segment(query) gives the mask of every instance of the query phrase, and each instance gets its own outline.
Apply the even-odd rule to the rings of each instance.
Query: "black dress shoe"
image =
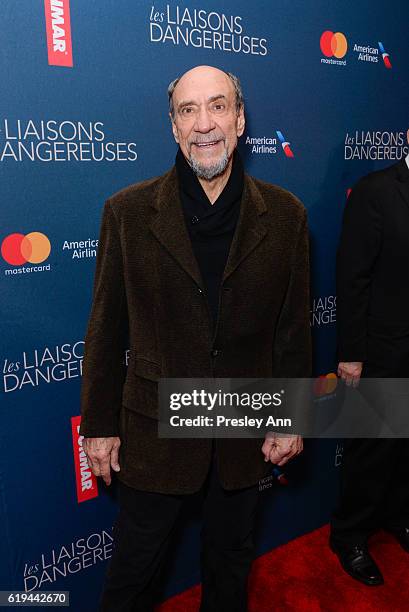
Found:
[[[403,549],[404,550],[408,553],[409,553],[409,527],[405,527],[407,528],[397,529],[393,529],[389,530],[394,536],[397,540]]]
[[[343,569],[353,578],[368,586],[376,586],[384,584],[384,580],[381,572],[365,545],[361,544],[357,544],[349,546],[338,546],[330,541],[330,548],[338,557]]]

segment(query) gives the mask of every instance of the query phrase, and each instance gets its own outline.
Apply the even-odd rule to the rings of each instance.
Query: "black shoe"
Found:
[[[392,529],[388,530],[396,539],[399,543],[405,552],[409,553],[409,527],[405,527],[407,528],[396,529]]]
[[[343,569],[353,578],[368,586],[376,586],[384,584],[384,580],[381,572],[368,550],[366,545],[362,544],[358,544],[347,546],[338,546],[330,541],[330,548],[338,557]]]

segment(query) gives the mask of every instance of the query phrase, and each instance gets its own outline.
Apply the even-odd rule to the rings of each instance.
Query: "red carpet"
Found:
[[[350,612],[396,612],[409,610],[409,557],[389,534],[382,532],[373,537],[370,542],[371,551],[384,575],[385,585],[376,587],[365,587],[348,576],[340,569],[337,558],[328,548],[328,527],[326,526],[278,548],[258,558],[254,564],[249,585],[249,612],[288,612]],[[168,600],[158,608],[158,612],[197,612],[199,605],[200,585]]]

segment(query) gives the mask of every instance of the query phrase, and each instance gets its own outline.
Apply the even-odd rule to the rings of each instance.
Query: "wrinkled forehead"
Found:
[[[233,84],[228,76],[224,73],[220,71],[212,71],[206,73],[202,72],[198,73],[188,73],[182,76],[174,91],[173,98],[175,106],[184,101],[201,103],[205,102],[209,99],[219,95],[224,96],[229,100],[234,99],[235,92]]]

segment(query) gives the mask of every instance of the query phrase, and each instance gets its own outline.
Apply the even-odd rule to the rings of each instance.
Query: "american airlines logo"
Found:
[[[73,67],[72,49],[69,0],[44,0],[47,38],[48,56],[48,61],[49,65]]]
[[[91,471],[84,451],[82,445],[83,437],[79,433],[81,418],[79,415],[71,418],[72,435],[73,443],[74,460],[76,480],[77,496],[78,503],[94,498],[98,496],[98,491],[96,477]]]

